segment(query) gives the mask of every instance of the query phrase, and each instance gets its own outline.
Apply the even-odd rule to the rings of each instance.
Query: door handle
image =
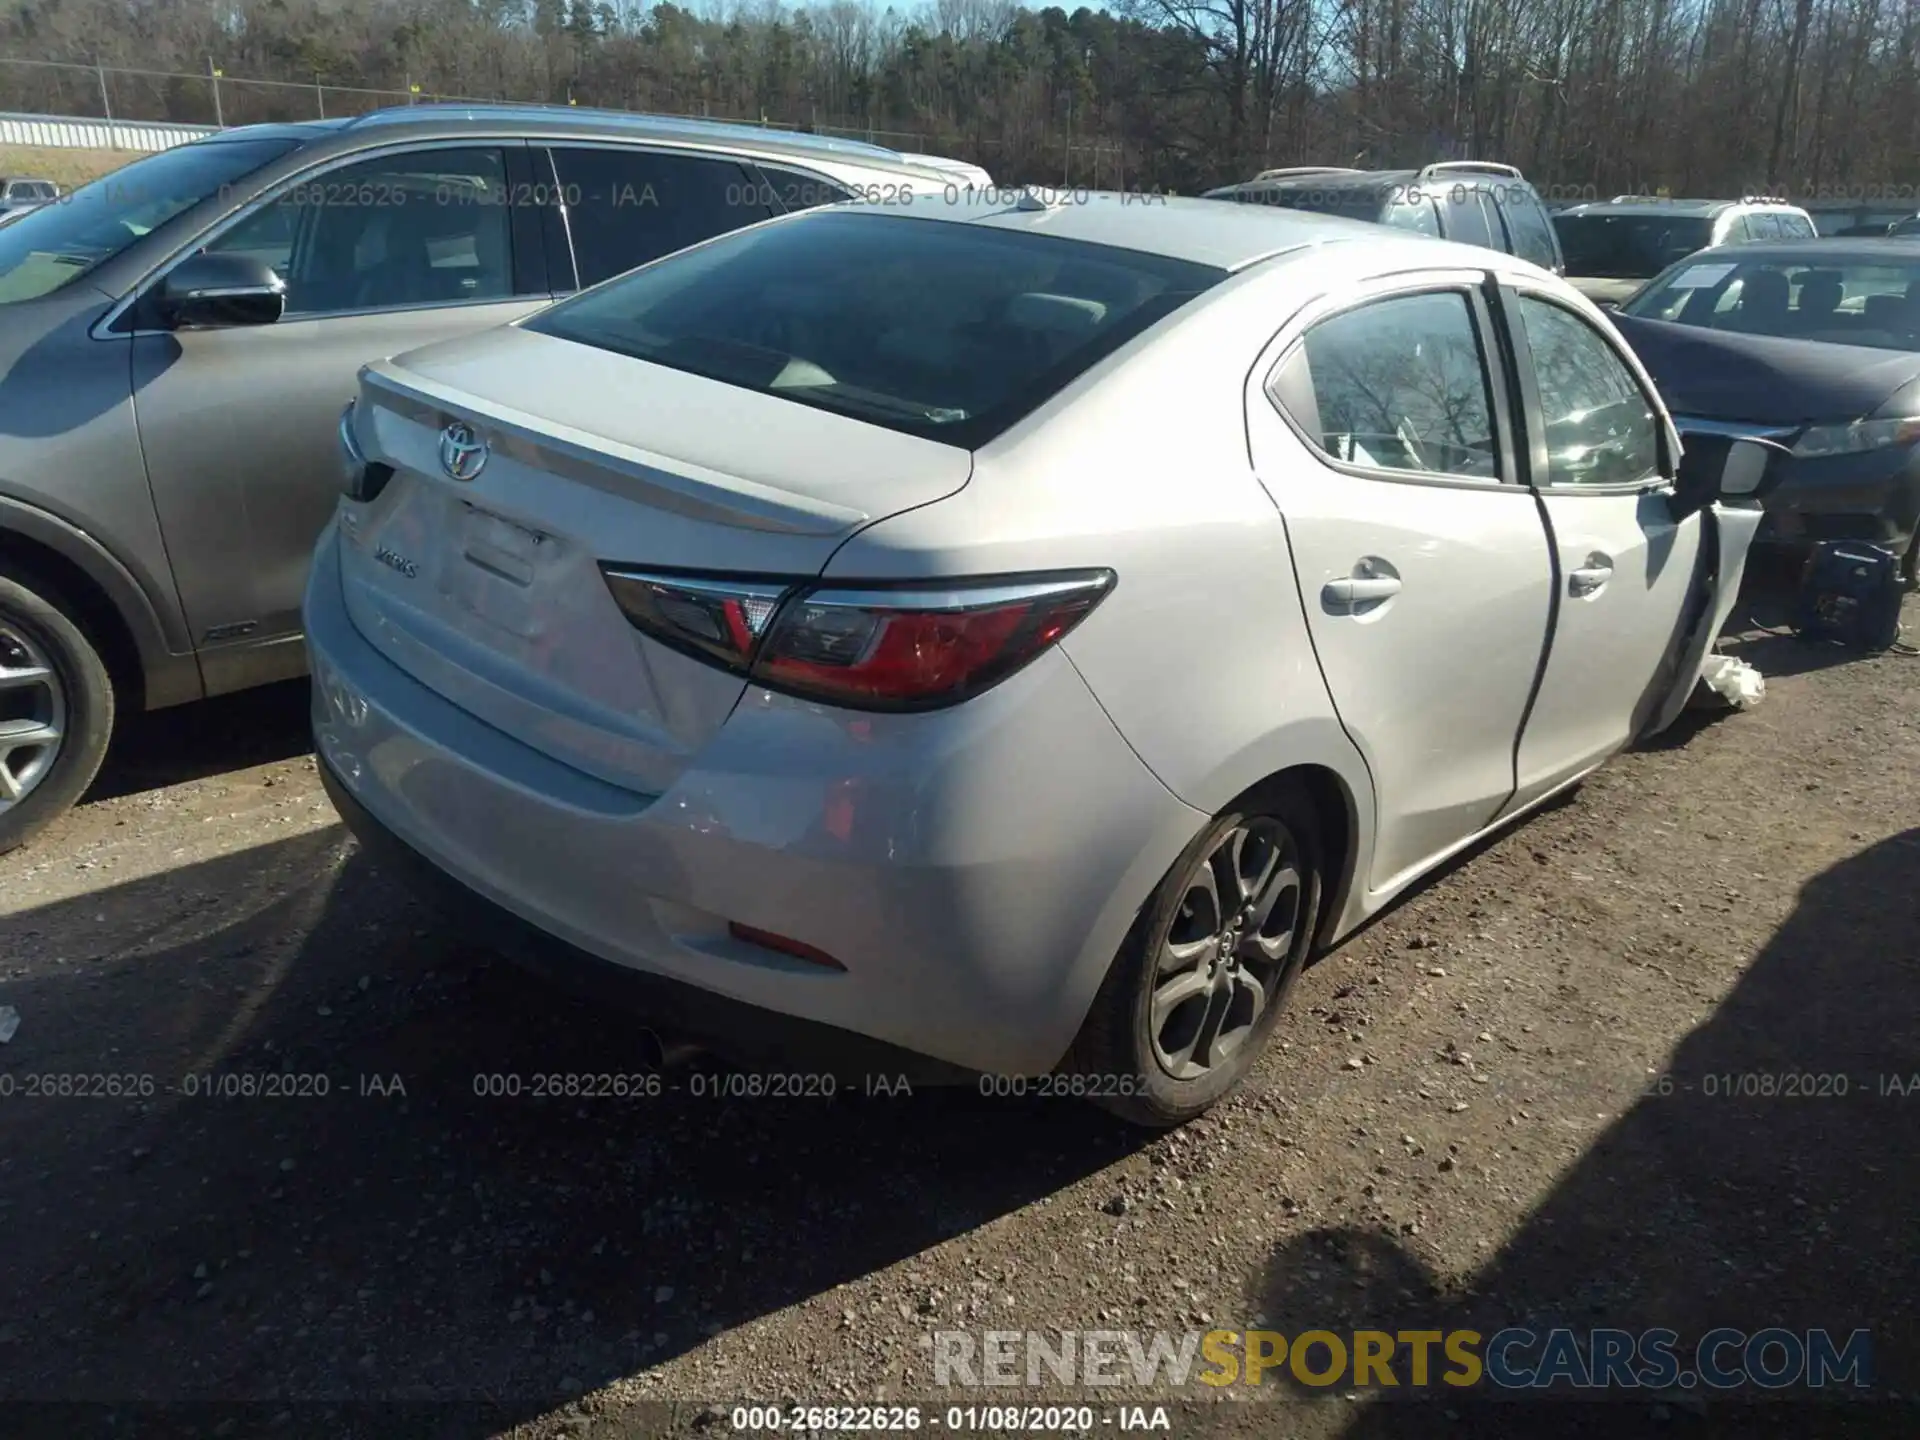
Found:
[[[1323,589],[1323,598],[1329,603],[1343,606],[1387,599],[1401,591],[1402,583],[1398,577],[1379,576],[1375,577],[1347,577],[1328,582]]]
[[[1610,557],[1594,553],[1588,557],[1586,564],[1571,571],[1568,578],[1568,594],[1573,597],[1589,597],[1598,593],[1609,581],[1613,572],[1613,567]]]

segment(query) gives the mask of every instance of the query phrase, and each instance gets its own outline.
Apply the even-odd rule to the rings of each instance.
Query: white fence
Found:
[[[0,145],[85,149],[107,149],[154,152],[217,133],[214,128],[158,122],[114,121],[94,118],[0,113]]]

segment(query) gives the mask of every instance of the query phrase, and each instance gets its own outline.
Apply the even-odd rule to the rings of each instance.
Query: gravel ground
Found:
[[[771,1102],[696,1097],[690,1069],[657,1098],[482,1098],[476,1075],[634,1071],[633,1019],[579,1004],[443,935],[428,913],[365,861],[331,816],[306,751],[302,686],[148,718],[120,745],[91,801],[33,847],[0,860],[0,996],[23,1020],[1,1060],[0,1396],[18,1420],[22,1401],[262,1401],[239,1433],[308,1415],[316,1401],[462,1400],[478,1408],[410,1411],[414,1433],[548,1433],[730,1426],[711,1402],[1095,1400],[1113,1392],[936,1390],[927,1338],[938,1329],[1498,1329],[1502,1324],[1871,1329],[1878,1397],[1824,1433],[1915,1432],[1917,1255],[1911,1207],[1920,1185],[1920,660],[1856,659],[1753,633],[1738,648],[1769,676],[1765,703],[1618,759],[1563,804],[1481,847],[1303,977],[1280,1043],[1241,1095],[1180,1133],[1146,1138],[1073,1101],[992,1100],[966,1090]],[[1476,1433],[1456,1394],[1418,1404],[1314,1403],[1217,1405],[1174,1424],[1254,1434]],[[1697,1400],[1577,1407],[1610,1434],[1693,1424]],[[145,1098],[27,1097],[29,1076],[151,1076]],[[1846,1095],[1737,1098],[1740,1075],[1846,1076]],[[328,1094],[188,1095],[184,1076],[248,1074]]]

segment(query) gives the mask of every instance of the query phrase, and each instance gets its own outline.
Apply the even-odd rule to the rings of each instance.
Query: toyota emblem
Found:
[[[464,422],[449,423],[442,431],[439,442],[439,459],[446,474],[455,481],[470,482],[478,476],[487,462],[490,452],[487,442],[479,437],[471,426]]]

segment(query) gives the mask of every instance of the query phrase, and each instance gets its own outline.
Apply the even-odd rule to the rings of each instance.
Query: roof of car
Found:
[[[1580,203],[1557,213],[1567,216],[1601,216],[1653,215],[1713,218],[1737,206],[1760,210],[1799,209],[1789,201],[1759,197],[1731,199],[1670,198],[1649,196]]]
[[[438,102],[382,109],[324,124],[346,141],[376,135],[382,140],[421,136],[518,134],[546,138],[613,138],[708,146],[722,145],[772,157],[827,158],[899,168],[951,173],[959,163],[942,157],[922,156],[860,141],[729,121],[709,120],[570,106]]]
[[[1314,245],[1359,242],[1402,249],[1439,268],[1462,260],[1478,269],[1508,258],[1492,252],[1324,213],[1251,205],[1225,205],[1210,199],[1111,192],[1036,192],[1034,201],[1008,204],[1003,190],[978,199],[962,192],[956,199],[936,193],[916,194],[908,202],[872,208],[892,216],[979,224],[1134,250],[1235,270],[1281,252]]]
[[[1746,242],[1706,248],[1686,258],[1688,263],[1737,260],[1743,263],[1795,263],[1804,265],[1885,264],[1891,259],[1899,263],[1920,264],[1920,236],[1904,237],[1824,237],[1776,242]]]

